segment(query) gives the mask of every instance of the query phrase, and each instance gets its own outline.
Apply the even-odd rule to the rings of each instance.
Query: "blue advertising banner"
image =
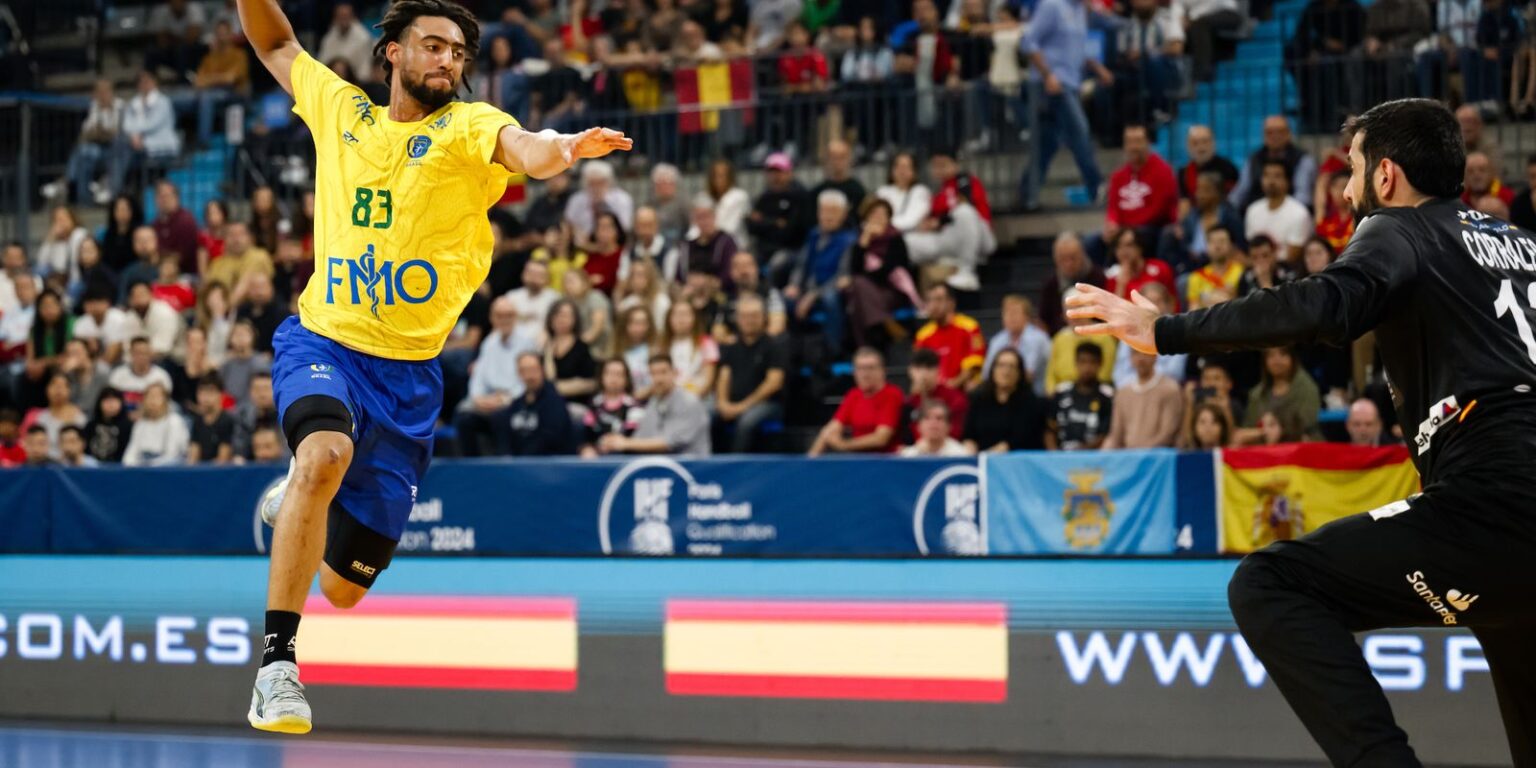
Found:
[[[0,470],[0,552],[37,552],[48,551],[52,486],[42,471],[13,468]]]
[[[1025,452],[986,457],[983,471],[990,553],[1002,555],[1050,554],[1173,554],[1177,535],[1175,523],[1176,451],[1165,450],[1098,452]]]
[[[447,461],[434,464],[424,479],[399,546],[401,554],[454,552],[499,555],[901,556],[986,554],[987,546],[977,467],[974,460],[867,458],[727,458],[693,462],[651,456],[626,462],[562,460],[514,461],[504,459]],[[59,468],[11,471],[0,485],[0,501],[25,498],[25,505],[0,504],[0,551],[82,553],[263,553],[272,535],[256,516],[256,499],[283,474],[283,467],[64,470]],[[27,511],[11,522],[14,509]]]

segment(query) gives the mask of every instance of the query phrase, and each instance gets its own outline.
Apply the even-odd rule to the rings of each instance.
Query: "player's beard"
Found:
[[[432,112],[437,110],[451,102],[455,95],[457,86],[456,81],[447,89],[436,88],[429,84],[425,74],[414,77],[402,70],[401,75],[402,85],[408,95],[423,105],[427,111]],[[451,73],[447,79],[454,81]]]
[[[1382,206],[1376,194],[1372,185],[1367,181],[1363,186],[1362,199],[1353,206],[1353,211],[1356,227],[1366,217]]]

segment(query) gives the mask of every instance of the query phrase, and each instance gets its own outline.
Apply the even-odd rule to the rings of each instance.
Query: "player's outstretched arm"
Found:
[[[259,59],[283,89],[292,95],[291,72],[293,63],[302,49],[288,20],[282,11],[277,0],[236,0],[243,32]]]
[[[627,151],[632,148],[634,142],[621,132],[605,128],[593,128],[574,134],[561,134],[549,129],[535,133],[508,124],[499,133],[497,147],[492,159],[514,173],[524,173],[537,179],[546,179],[565,171],[581,159],[598,158],[616,151]]]
[[[1305,279],[1256,292],[1212,307],[1178,315],[1160,317],[1156,305],[1134,292],[1131,301],[1090,285],[1078,284],[1078,293],[1064,302],[1068,318],[1099,321],[1076,329],[1083,335],[1113,335],[1141,352],[1168,354],[1221,352],[1317,342],[1341,345],[1375,328],[1393,296],[1416,275],[1415,253],[1401,222],[1387,216],[1373,216],[1364,221],[1339,260],[1322,271]]]

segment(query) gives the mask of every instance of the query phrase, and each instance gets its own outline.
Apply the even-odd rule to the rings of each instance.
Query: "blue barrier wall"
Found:
[[[622,461],[537,460],[464,460],[435,462],[424,480],[400,546],[401,553],[461,553],[530,556],[671,555],[731,556],[892,557],[1069,554],[1161,555],[1215,552],[1215,507],[1209,454],[1192,454],[1190,461],[1171,450],[1092,453],[1019,453],[962,460],[873,458],[721,458],[691,462],[659,457]],[[239,554],[264,552],[270,536],[255,514],[255,501],[284,471],[276,467],[23,469],[0,473],[0,551],[20,553],[190,553]]]
[[[312,602],[299,629],[298,653],[318,731],[423,732],[584,739],[636,739],[790,746],[1221,758],[1245,765],[1264,759],[1320,761],[1322,757],[1231,623],[1224,596],[1233,560],[977,559],[932,561],[810,560],[416,558],[397,561],[361,605],[343,612]],[[0,556],[0,716],[241,725],[259,648],[267,563],[260,557],[10,556]],[[1484,657],[1466,630],[1395,630],[1361,636],[1365,656],[1426,764],[1510,765]],[[733,687],[701,691],[725,675]],[[814,672],[784,669],[797,661]]]

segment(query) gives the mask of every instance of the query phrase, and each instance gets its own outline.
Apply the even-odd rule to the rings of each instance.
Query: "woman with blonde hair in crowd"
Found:
[[[228,350],[230,334],[235,320],[235,310],[230,301],[228,287],[218,281],[203,284],[198,300],[196,310],[196,326],[203,328],[207,336],[207,352],[209,360],[215,367],[221,366]]]
[[[678,385],[702,400],[712,391],[720,353],[718,345],[705,327],[691,303],[682,301],[673,304],[667,313],[659,351],[669,353],[676,373]]]
[[[153,383],[145,390],[137,418],[134,422],[122,460],[124,466],[171,466],[184,464],[190,443],[190,431],[185,420],[171,409],[170,394],[162,384]]]
[[[650,311],[654,323],[658,325],[662,324],[672,303],[672,298],[664,281],[660,278],[657,265],[651,260],[643,259],[632,262],[628,276],[615,295],[617,309],[621,314],[634,307],[644,307]]]
[[[67,206],[61,205],[53,208],[50,215],[50,226],[37,249],[35,256],[35,264],[45,281],[51,286],[62,292],[79,281],[79,254],[83,242],[89,238],[89,233],[79,222],[72,209]]]
[[[716,159],[709,168],[705,194],[714,202],[716,228],[728,234],[738,243],[748,243],[745,224],[752,207],[752,202],[746,191],[736,185],[734,165],[727,159]],[[684,239],[691,240],[695,233],[691,232]]]
[[[564,282],[564,294],[576,307],[580,315],[581,337],[589,348],[593,357],[599,360],[607,359],[612,343],[612,305],[608,297],[600,291],[595,290],[590,276],[584,270],[573,270],[566,274]]]
[[[641,401],[648,400],[652,387],[649,371],[649,359],[656,350],[656,323],[649,309],[642,306],[632,306],[622,312],[620,320],[617,325],[613,352],[610,358],[623,360],[628,365],[632,379],[634,396]]]
[[[548,266],[549,276],[548,287],[558,293],[563,293],[563,280],[566,272],[575,269],[584,269],[587,255],[575,245],[575,233],[569,222],[563,220],[558,224],[544,231],[543,244],[532,251],[531,260],[544,262]]]

